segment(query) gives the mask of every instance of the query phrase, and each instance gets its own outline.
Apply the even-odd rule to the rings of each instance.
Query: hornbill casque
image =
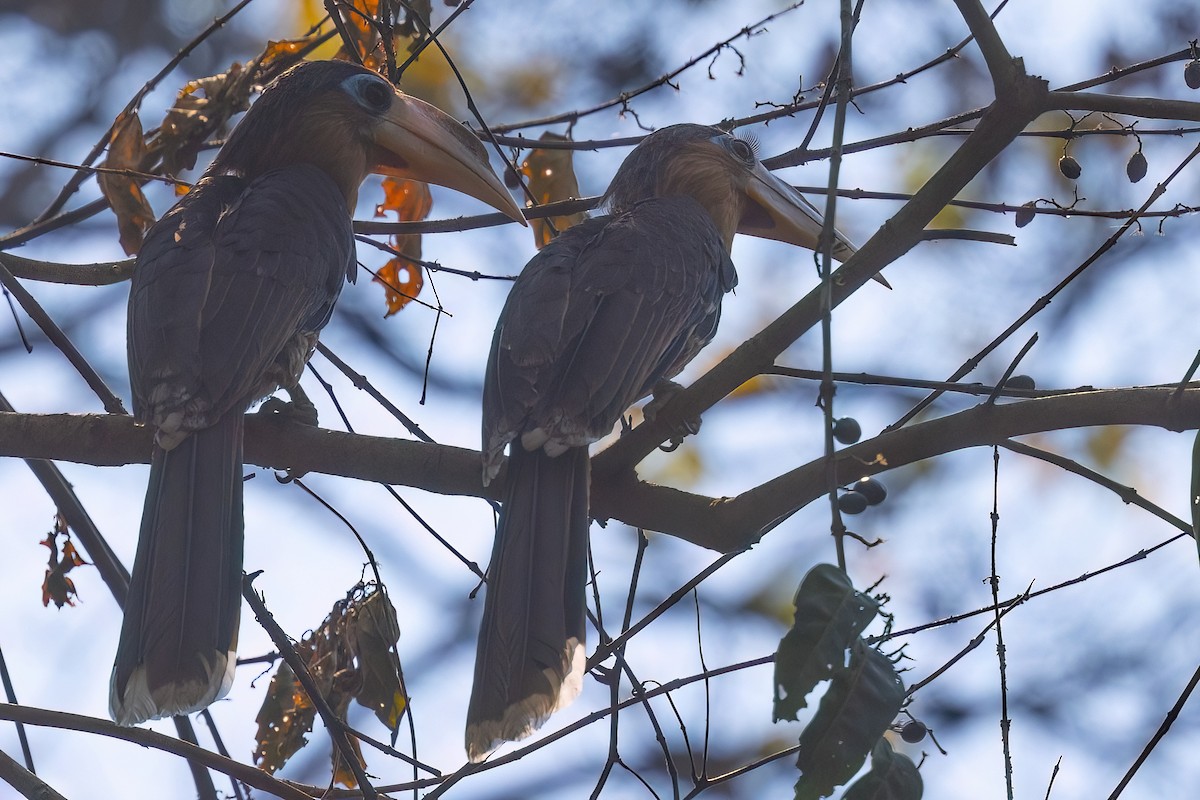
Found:
[[[821,215],[804,198],[761,166],[750,143],[711,127],[683,123],[648,135],[626,158],[604,196],[607,213],[567,229],[528,263],[511,289],[494,334],[483,388],[483,482],[496,478],[509,445],[506,485],[490,566],[465,735],[468,758],[479,762],[501,743],[526,737],[580,692],[585,664],[585,590],[588,544],[589,444],[608,434],[628,406],[665,385],[714,337],[723,297],[738,281],[729,253],[735,232],[816,248],[822,227]],[[842,234],[836,234],[832,254],[842,261],[855,251]]]
[[[484,149],[466,128],[433,106],[399,92],[381,76],[348,62],[301,62],[266,87],[191,191],[149,230],[135,264],[128,310],[128,361],[136,420],[157,429],[139,539],[110,688],[110,714],[125,725],[201,709],[228,692],[233,677],[241,595],[243,532],[243,420],[247,407],[281,387],[292,393],[345,281],[355,280],[356,264],[351,218],[361,182],[372,172],[440,184],[478,198],[524,224],[521,213],[491,169]]]

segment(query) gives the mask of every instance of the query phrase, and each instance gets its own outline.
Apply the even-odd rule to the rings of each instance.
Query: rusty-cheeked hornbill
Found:
[[[479,761],[502,742],[524,738],[580,692],[585,662],[585,588],[588,534],[589,444],[609,433],[626,408],[678,373],[715,334],[723,295],[735,287],[738,278],[729,255],[735,232],[816,248],[822,225],[817,209],[758,163],[752,144],[711,127],[683,123],[651,134],[626,158],[604,196],[608,212],[567,230],[528,263],[512,288],[496,328],[485,379],[483,407],[483,464],[485,484],[498,474],[506,445],[511,443],[503,505],[491,561],[465,736],[469,759]],[[833,254],[842,260],[855,251],[839,233]]]
[[[423,180],[466,192],[520,221],[522,215],[489,166],[484,149],[466,128],[436,108],[399,92],[380,76],[347,62],[301,62],[265,88],[194,188],[149,231],[135,265],[128,312],[128,359],[136,419],[157,429],[134,569],[111,682],[110,713],[122,725],[198,710],[227,693],[232,679],[239,618],[243,539],[242,472],[243,415],[249,405],[279,388],[293,389],[346,280],[354,281],[356,266],[351,220],[361,182],[371,172]]]

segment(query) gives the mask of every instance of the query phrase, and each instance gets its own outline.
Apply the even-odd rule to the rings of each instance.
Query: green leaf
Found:
[[[923,794],[923,781],[915,764],[906,755],[895,753],[887,738],[882,738],[872,751],[871,770],[851,786],[841,800],[920,800]]]
[[[1192,459],[1191,491],[1190,506],[1194,538],[1200,555],[1200,432],[1198,432],[1193,448]]]
[[[806,706],[806,697],[819,682],[830,679],[836,670],[844,669],[847,651],[878,612],[879,606],[875,600],[856,590],[844,572],[833,565],[820,564],[813,567],[804,577],[796,593],[794,625],[782,639],[775,658],[775,697],[773,720],[795,720],[798,711]]]
[[[830,795],[836,787],[853,777],[899,712],[905,696],[904,686],[889,658],[860,639],[852,646],[849,668],[836,670],[829,689],[823,697],[816,713],[800,736],[797,764],[802,774],[795,787],[795,800],[812,800]]]

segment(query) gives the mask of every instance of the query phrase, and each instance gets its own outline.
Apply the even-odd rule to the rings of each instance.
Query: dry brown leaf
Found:
[[[162,160],[164,173],[173,176],[194,167],[200,149],[208,139],[218,133],[232,116],[247,109],[251,95],[257,86],[263,85],[299,60],[299,54],[306,51],[319,37],[319,33],[307,37],[291,40],[269,41],[261,54],[247,64],[233,63],[227,72],[190,81],[181,88],[173,105],[167,112],[150,145]]]
[[[306,734],[312,730],[316,712],[287,663],[282,662],[272,679],[266,696],[256,718],[258,724],[254,760],[260,769],[272,774],[282,767],[290,757],[307,743]]]
[[[573,151],[560,149],[534,149],[521,164],[521,171],[526,177],[528,186],[538,205],[579,197],[579,186],[573,170]],[[582,221],[585,215],[580,212],[571,215],[557,216],[546,219],[532,219],[531,224],[536,246],[539,250],[555,238],[557,234]],[[570,141],[570,138],[546,131],[539,140],[561,142]]]
[[[393,649],[399,635],[395,612],[383,591],[374,585],[357,584],[343,599],[336,602],[322,624],[308,635],[296,648],[318,690],[338,718],[344,720],[352,698],[372,709],[394,733],[407,702],[399,676],[399,665]],[[306,734],[312,730],[316,709],[286,663],[281,663],[257,717],[258,727],[255,761],[261,769],[274,773],[307,742]],[[334,780],[353,789],[356,785],[356,778],[335,747],[333,766]],[[360,765],[367,766],[355,741],[351,737]]]
[[[42,586],[42,599],[44,608],[52,601],[60,609],[65,605],[74,606],[77,593],[74,583],[67,575],[72,569],[89,563],[84,560],[73,545],[65,518],[60,514],[56,516],[54,529],[41,543],[50,550],[47,568]],[[57,541],[59,536],[64,537],[60,559]]]
[[[407,704],[407,698],[400,675],[394,649],[400,635],[396,611],[384,592],[378,591],[366,597],[359,608],[356,630],[356,645],[362,680],[355,698],[359,704],[372,710],[380,721],[395,734]]]
[[[339,747],[333,746],[331,756],[331,765],[333,781],[351,789],[358,788],[358,782],[355,773],[346,762]],[[351,694],[347,692],[341,692],[331,702],[331,708],[339,719],[346,720]],[[347,736],[346,739],[358,762],[360,768],[365,769],[367,765],[362,753],[359,741],[356,736]]]
[[[141,190],[139,183],[134,177],[109,173],[99,173],[97,177],[100,189],[117,219],[120,242],[127,255],[135,255],[140,248],[144,233],[155,220],[154,212]],[[127,114],[122,113],[114,122],[106,158],[102,166],[108,169],[140,171],[147,151],[138,114],[134,111]]]

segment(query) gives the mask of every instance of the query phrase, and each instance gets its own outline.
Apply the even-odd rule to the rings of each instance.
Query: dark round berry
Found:
[[[861,437],[862,433],[860,424],[854,418],[848,417],[844,417],[836,420],[833,427],[833,435],[836,440],[843,444],[855,444]]]
[[[515,189],[520,187],[521,183],[520,179],[512,167],[507,167],[504,172],[504,184],[510,189]]]
[[[921,721],[913,720],[904,725],[901,729],[900,734],[902,739],[906,742],[912,744],[918,743],[924,739],[927,733],[927,728]]]
[[[1186,65],[1184,73],[1185,82],[1190,89],[1200,89],[1200,60],[1193,60]]]
[[[850,490],[845,492],[839,496],[838,501],[839,510],[843,513],[850,515],[854,515],[859,514],[866,510],[869,504],[867,498],[862,494],[857,491]]]
[[[1029,375],[1019,374],[1011,377],[1006,381],[1005,388],[1021,390],[1027,390],[1031,391],[1036,388],[1036,384],[1033,378]]]
[[[1081,167],[1078,161],[1073,157],[1068,155],[1064,155],[1059,159],[1058,164],[1061,173],[1068,179],[1075,180],[1079,178],[1081,174]]]
[[[1128,161],[1126,166],[1127,176],[1131,183],[1137,183],[1147,175],[1148,161],[1140,149],[1132,155]]]
[[[1035,205],[1034,200],[1026,203],[1016,212],[1015,221],[1016,227],[1020,228],[1024,227],[1034,220],[1036,215],[1034,211]]]
[[[881,503],[887,498],[887,491],[884,484],[870,477],[864,477],[851,486],[851,490],[863,495],[869,505],[873,506]]]

